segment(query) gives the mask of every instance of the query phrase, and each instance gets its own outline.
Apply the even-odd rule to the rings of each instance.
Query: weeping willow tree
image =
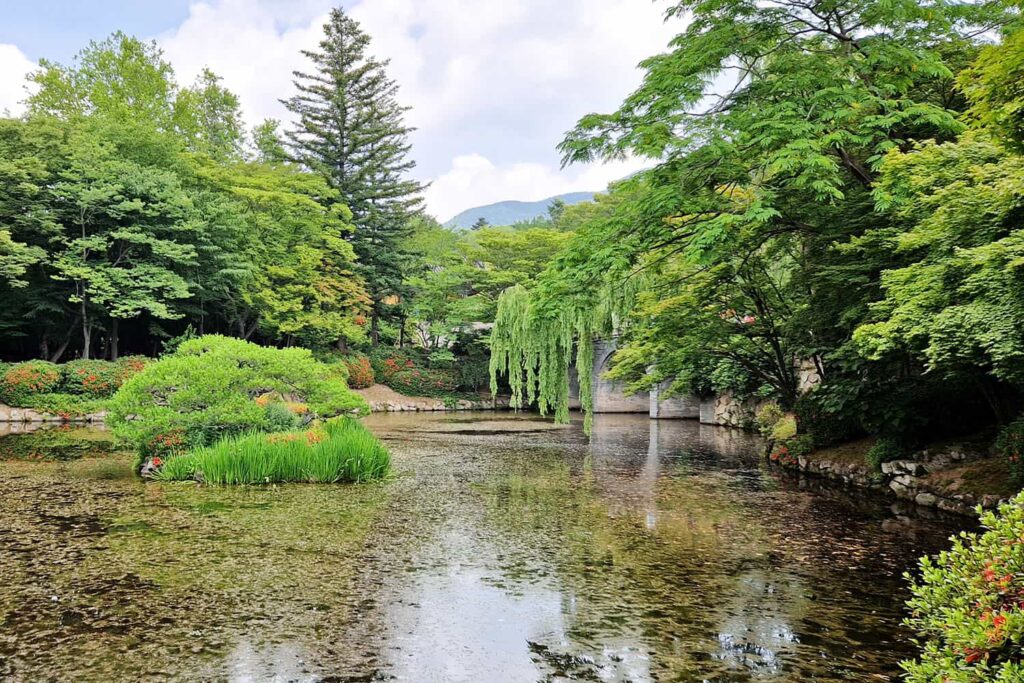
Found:
[[[540,294],[517,285],[504,291],[498,300],[495,324],[491,338],[490,376],[492,395],[497,393],[499,376],[506,375],[511,391],[510,406],[516,410],[535,405],[543,416],[553,412],[556,422],[565,423],[569,421],[570,375],[573,364],[577,369],[580,403],[585,416],[585,429],[589,434],[593,407],[593,384],[594,342],[597,338],[613,336],[645,280],[637,279],[628,287],[601,287],[595,295],[584,297],[561,297],[556,301],[548,294]]]

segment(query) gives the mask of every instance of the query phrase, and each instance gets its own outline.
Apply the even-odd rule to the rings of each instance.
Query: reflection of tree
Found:
[[[507,541],[506,566],[515,567],[516,581],[555,583],[564,596],[565,633],[535,650],[535,657],[550,664],[583,656],[600,675],[640,681],[670,673],[684,680],[719,680],[762,676],[799,680],[841,680],[847,675],[892,670],[899,656],[890,646],[864,651],[856,643],[892,639],[879,626],[893,630],[900,616],[891,598],[895,586],[851,571],[828,550],[839,548],[854,558],[874,551],[885,542],[872,524],[815,509],[815,498],[766,488],[755,468],[757,451],[744,455],[739,447],[716,463],[714,449],[691,423],[692,438],[664,438],[663,430],[681,437],[688,427],[656,428],[649,442],[639,432],[597,433],[584,460],[567,460],[564,450],[553,449],[516,462],[516,467],[491,479],[483,488],[488,521]],[[719,469],[746,466],[743,477]],[[878,595],[890,595],[889,605],[879,604]]]

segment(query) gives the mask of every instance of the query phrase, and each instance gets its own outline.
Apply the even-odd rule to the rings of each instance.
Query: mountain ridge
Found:
[[[596,192],[570,192],[535,201],[528,201],[508,200],[471,208],[461,212],[444,223],[445,227],[456,229],[470,229],[478,219],[483,218],[488,224],[497,226],[508,225],[521,221],[525,221],[548,215],[548,208],[553,202],[559,199],[570,205],[592,200]]]

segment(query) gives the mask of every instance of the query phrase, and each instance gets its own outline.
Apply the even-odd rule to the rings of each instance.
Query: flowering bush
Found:
[[[357,356],[344,361],[348,371],[348,382],[350,387],[356,389],[363,389],[374,385],[376,381],[374,369],[368,357],[364,356]]]
[[[995,445],[997,452],[1008,460],[1015,483],[1024,485],[1024,419],[1019,419],[1004,428],[998,436]]]
[[[772,462],[776,462],[785,466],[792,466],[798,464],[798,459],[810,453],[814,447],[812,439],[809,435],[801,435],[786,440],[777,442],[770,453],[769,458]]]
[[[923,646],[920,660],[902,663],[910,682],[952,681],[963,683],[1024,680],[1024,493],[997,511],[982,515],[983,534],[963,533],[953,539],[953,547],[936,558],[925,557],[920,561],[921,578],[912,585],[913,596],[908,602],[912,616],[905,622],[918,633]]]
[[[417,396],[428,396],[453,392],[458,385],[458,377],[453,371],[445,370],[413,369],[398,371],[389,378],[387,384],[395,390],[408,395]]]
[[[33,397],[42,394],[55,393],[58,389],[62,378],[59,366],[45,361],[29,361],[8,366],[0,381],[0,401],[15,406],[22,406]]]
[[[375,357],[371,362],[375,374],[376,380],[385,384],[391,387],[390,381],[397,373],[417,368],[416,364],[411,358],[395,354],[390,354],[382,357]]]
[[[65,364],[62,368],[62,390],[67,393],[101,397],[112,395],[123,382],[122,377],[122,369],[115,363],[97,360],[76,360]]]

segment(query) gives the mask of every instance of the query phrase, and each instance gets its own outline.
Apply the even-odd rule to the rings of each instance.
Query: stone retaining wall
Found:
[[[832,461],[812,455],[798,457],[795,464],[778,466],[809,474],[824,477],[848,485],[875,490],[923,507],[934,508],[947,512],[971,516],[976,515],[976,506],[980,505],[985,509],[993,509],[1006,500],[996,495],[976,495],[945,490],[932,485],[927,478],[928,474],[937,472],[978,459],[983,455],[952,446],[935,452],[926,450],[918,452],[915,459],[894,461],[882,464],[881,473],[873,471],[866,463],[849,463]]]
[[[32,409],[11,407],[0,403],[0,423],[82,423],[103,422],[105,418],[105,413],[99,413],[66,417],[40,412]]]

